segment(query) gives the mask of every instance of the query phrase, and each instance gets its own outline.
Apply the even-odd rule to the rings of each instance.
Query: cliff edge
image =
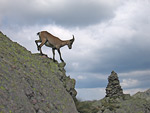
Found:
[[[64,67],[66,63],[61,63],[53,62],[53,60],[44,56],[42,56],[38,54],[33,54],[17,43],[12,41],[6,36],[1,32],[0,33],[0,113],[78,113],[73,99],[75,99],[77,93],[75,89],[75,80],[70,78],[66,76]]]

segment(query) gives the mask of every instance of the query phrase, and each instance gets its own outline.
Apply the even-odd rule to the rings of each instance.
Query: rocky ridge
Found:
[[[38,54],[33,54],[17,43],[16,42],[12,42],[8,37],[4,35],[0,31],[0,113],[78,113],[73,99],[75,99],[77,93],[75,89],[75,80],[70,78],[69,76],[66,76],[64,67],[66,63],[63,63],[53,62],[53,60],[44,56],[42,56]]]
[[[150,101],[150,89],[147,90],[143,92],[138,92],[132,96],[135,98],[137,98],[146,99],[148,101]]]

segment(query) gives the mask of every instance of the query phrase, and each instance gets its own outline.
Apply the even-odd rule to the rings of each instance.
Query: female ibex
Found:
[[[68,48],[71,49],[72,47],[72,45],[75,39],[74,40],[74,36],[73,34],[73,39],[67,40],[64,41],[59,39],[59,38],[54,36],[48,32],[46,31],[40,31],[42,32],[38,32],[37,35],[39,35],[39,40],[35,40],[35,42],[37,46],[38,51],[40,51],[40,54],[44,55],[43,54],[41,48],[44,44],[47,46],[52,48],[53,54],[53,61],[57,61],[55,59],[55,52],[56,48],[59,54],[60,58],[60,59],[63,63],[64,61],[61,56],[60,48],[66,45],[68,45]],[[41,42],[41,43],[39,46],[38,43]]]

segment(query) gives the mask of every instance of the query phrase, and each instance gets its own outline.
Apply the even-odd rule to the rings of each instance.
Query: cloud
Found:
[[[77,60],[82,62],[79,63],[79,67],[83,67],[82,70],[85,70],[89,72],[93,72],[102,73],[107,72],[112,70],[116,70],[119,72],[124,71],[128,71],[140,69],[149,69],[150,65],[150,59],[149,61],[150,53],[150,47],[149,42],[150,44],[150,38],[149,29],[150,23],[145,24],[145,17],[143,15],[145,11],[146,10],[150,10],[150,8],[146,6],[141,10],[138,9],[143,6],[140,6],[147,2],[142,3],[140,2],[137,3],[133,2],[129,2],[120,8],[116,12],[116,17],[115,17],[108,22],[102,24],[101,22],[100,24],[90,27],[86,28],[88,29],[87,31],[83,30],[81,30],[77,32],[82,39],[79,40],[82,42],[77,42],[79,48],[77,48],[75,53],[74,55]],[[84,34],[84,35],[80,33],[79,32],[85,33]],[[77,55],[78,55],[80,56],[79,60]],[[137,11],[137,13],[133,12]],[[146,19],[148,21],[149,18]],[[147,15],[149,15],[148,12]],[[124,9],[129,9],[127,10]]]
[[[145,76],[150,75],[150,70],[136,70],[138,71],[133,71],[125,73],[120,73],[118,74],[122,77],[128,77],[126,78],[133,77],[141,77]]]
[[[137,70],[139,71],[134,71],[122,73],[118,73],[118,74],[121,79],[121,84],[123,88],[123,89],[127,89],[140,88],[138,87],[143,88],[149,88],[150,78],[149,74],[150,76],[150,70]]]
[[[101,99],[105,97],[105,88],[83,88],[81,89],[76,89],[78,93],[77,96],[78,99],[82,101],[89,100],[97,100]]]
[[[85,80],[86,78],[87,77],[83,76],[79,75],[81,76],[77,76],[77,79],[81,80]]]
[[[134,79],[124,79],[123,78],[122,83],[120,83],[123,88],[127,88],[134,87],[138,85],[139,85],[139,81]]]
[[[83,0],[75,0],[77,1],[71,0],[70,1],[64,0],[31,0],[33,1],[25,0],[22,1],[18,0],[11,1],[7,0],[4,0],[0,1],[1,6],[1,10],[0,12],[2,16],[1,17],[1,21],[6,24],[23,24],[27,25],[44,24],[55,24],[65,26],[86,26],[94,24],[108,20],[113,17],[114,17],[114,13],[113,12],[119,4],[119,0],[112,0],[111,2],[107,0],[103,0],[99,1],[95,0],[87,0],[89,1]]]

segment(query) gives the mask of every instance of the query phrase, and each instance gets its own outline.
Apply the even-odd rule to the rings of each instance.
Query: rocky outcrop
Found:
[[[76,92],[74,88],[75,88],[75,80],[70,78],[71,77],[66,76],[64,67],[65,63],[52,62],[54,61],[46,56],[42,56],[38,54],[33,54],[17,43],[12,41],[7,37],[1,33],[0,34],[0,113],[77,113],[76,106],[75,106],[73,98],[75,98],[77,93]]]
[[[101,100],[94,103],[93,105],[97,105],[98,106],[100,110],[99,109],[98,113],[139,113],[137,112],[142,113],[149,113],[150,111],[150,102],[145,99],[140,98],[136,98],[132,97],[128,94],[123,94],[123,91],[120,85],[120,83],[117,73],[116,74],[113,70],[108,78],[108,84],[106,88],[106,97]]]
[[[138,92],[138,93],[132,96],[128,95],[130,94],[125,94],[123,93],[123,89],[121,88],[118,76],[113,70],[108,78],[108,84],[106,88],[106,95],[103,99],[96,101],[89,101],[79,102],[76,104],[77,106],[78,111],[81,111],[81,113],[150,113],[150,100],[149,102],[150,94],[150,90],[148,90],[142,93],[143,92]]]
[[[115,97],[122,96],[123,95],[123,91],[120,85],[120,83],[117,73],[116,73],[113,71],[112,71],[110,76],[108,78],[108,84],[106,88],[106,97]]]
[[[150,101],[150,89],[149,89],[144,92],[138,92],[132,96],[135,98],[137,98],[146,99],[148,101]]]

